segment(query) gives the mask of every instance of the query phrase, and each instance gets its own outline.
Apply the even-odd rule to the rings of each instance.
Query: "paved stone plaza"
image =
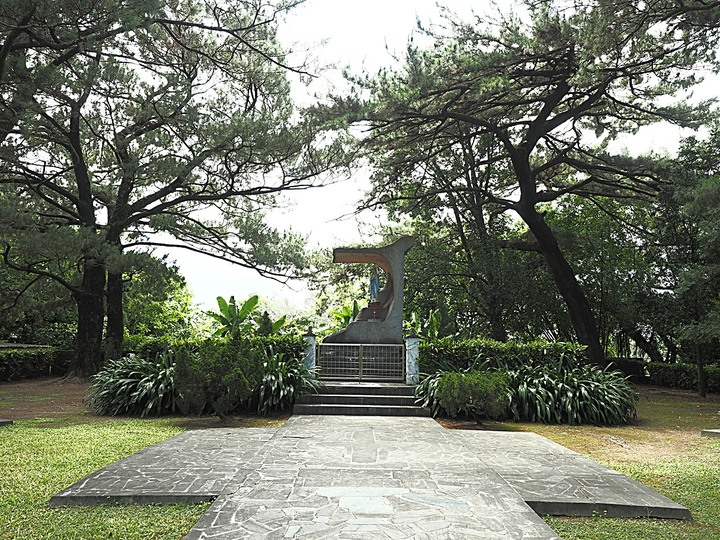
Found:
[[[650,516],[690,520],[688,510],[639,483],[532,433],[446,430],[429,418],[323,416],[294,416],[281,428],[212,429],[186,432],[104,468],[52,497],[52,505],[91,504],[110,502],[168,503],[216,500],[186,539],[296,538],[384,538],[447,539],[452,538],[537,539],[559,538],[535,513],[559,515],[591,515],[596,511],[611,516]]]

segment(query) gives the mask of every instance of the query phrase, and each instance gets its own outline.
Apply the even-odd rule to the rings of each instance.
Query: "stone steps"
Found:
[[[342,383],[327,383],[320,393],[301,396],[296,402],[292,414],[305,415],[313,415],[326,414],[330,415],[421,416],[430,416],[430,411],[415,404],[414,387],[402,384],[380,383],[346,382]]]

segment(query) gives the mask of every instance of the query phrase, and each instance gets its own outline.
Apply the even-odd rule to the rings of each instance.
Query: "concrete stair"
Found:
[[[293,409],[293,414],[315,415],[319,414],[336,415],[412,416],[430,416],[430,411],[415,404],[414,387],[397,383],[332,382],[328,382],[317,394],[307,394],[297,399]]]

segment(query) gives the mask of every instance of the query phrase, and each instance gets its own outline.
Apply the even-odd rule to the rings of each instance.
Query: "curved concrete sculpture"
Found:
[[[392,244],[379,248],[338,248],[333,251],[333,261],[337,263],[364,263],[377,264],[386,274],[386,284],[378,295],[377,301],[370,303],[347,328],[324,339],[324,343],[389,344],[401,344],[403,340],[402,334],[403,324],[404,256],[414,243],[412,236],[404,236]]]

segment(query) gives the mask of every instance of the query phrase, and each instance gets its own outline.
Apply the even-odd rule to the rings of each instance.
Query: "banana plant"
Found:
[[[352,304],[353,305],[346,304],[334,310],[330,311],[330,316],[334,319],[336,327],[341,329],[347,327],[352,321],[356,319],[360,312],[358,303],[355,299]]]
[[[410,315],[410,320],[405,322],[406,330],[418,336],[428,340],[435,340],[439,338],[442,326],[442,315],[438,309],[434,309],[429,312],[428,316],[424,319],[417,311],[413,311]]]
[[[258,295],[253,295],[239,307],[236,302],[235,297],[231,296],[227,302],[221,295],[217,297],[219,312],[208,312],[208,315],[212,317],[220,326],[212,335],[223,337],[229,335],[233,337],[238,337],[244,333],[254,332],[255,323],[251,315],[257,307],[259,300]]]

